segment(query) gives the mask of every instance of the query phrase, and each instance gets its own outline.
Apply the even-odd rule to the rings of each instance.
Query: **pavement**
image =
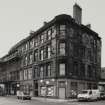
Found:
[[[51,98],[39,97],[32,97],[32,100],[35,100],[43,102],[59,102],[57,103],[62,102],[77,102],[77,99],[57,99]],[[8,96],[3,96],[5,97],[12,98],[16,99],[18,97],[15,95],[16,96],[12,95],[14,96],[10,95]]]
[[[77,102],[77,99],[55,99],[42,97],[32,97],[33,100],[43,101],[52,102]]]

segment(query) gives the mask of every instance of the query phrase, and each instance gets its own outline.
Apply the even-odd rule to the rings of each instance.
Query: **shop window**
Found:
[[[40,95],[42,96],[46,96],[46,87],[40,87]]]
[[[60,76],[64,76],[65,74],[65,65],[66,64],[63,63],[59,64],[59,74]]]
[[[47,89],[47,96],[55,96],[55,90],[54,86],[48,86]]]
[[[65,43],[63,42],[59,44],[59,54],[61,55],[65,55]]]

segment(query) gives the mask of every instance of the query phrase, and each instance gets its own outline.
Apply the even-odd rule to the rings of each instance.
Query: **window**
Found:
[[[43,39],[45,43],[46,40],[46,36],[47,36],[46,32],[47,31],[43,32]]]
[[[52,47],[51,54],[56,54],[56,39],[53,39],[51,43],[51,49]]]
[[[24,70],[24,80],[28,80],[27,79],[28,74],[27,76],[27,70]]]
[[[34,46],[37,47],[38,45],[38,39],[36,37],[34,41]]]
[[[78,64],[79,63],[75,62],[73,64],[73,75],[76,76],[78,75],[78,71],[79,67],[78,69]]]
[[[40,37],[40,42],[43,43],[44,41],[44,37],[43,33]]]
[[[51,38],[51,32],[52,34],[51,29],[49,29],[47,33],[47,39],[50,40]]]
[[[52,37],[53,39],[56,35],[56,27],[53,26],[52,29]]]
[[[60,31],[62,31],[66,30],[66,25],[60,25]]]
[[[48,86],[47,89],[47,96],[55,96],[55,87],[53,86]]]
[[[44,74],[44,69],[42,65],[40,68],[40,78],[43,78]]]
[[[49,44],[47,47],[47,58],[50,58],[51,56],[51,46]]]
[[[35,50],[34,55],[34,61],[38,61],[38,50]]]
[[[60,34],[61,36],[65,36],[66,32],[66,25],[60,25]]]
[[[60,44],[59,48],[60,47],[59,51],[60,55],[65,55],[65,43],[60,43]]]
[[[42,52],[44,52],[42,48],[40,51],[40,60],[44,60],[43,59],[44,56],[43,55],[44,53]]]
[[[34,39],[31,39],[29,43],[29,46],[31,50],[34,46]]]
[[[28,63],[28,58],[29,57],[25,56],[24,61],[24,62],[25,67]]]
[[[93,75],[93,71],[91,70],[93,70],[91,65],[88,65],[87,72],[87,77],[91,78]]]
[[[22,49],[24,51],[28,50],[28,43],[24,44],[24,45]]]
[[[29,64],[32,64],[33,61],[33,57],[32,53],[30,53],[29,58]]]
[[[51,75],[51,64],[47,64],[46,69],[46,76],[50,77]]]
[[[33,76],[35,78],[40,77],[39,71],[37,66],[34,67]]]
[[[80,65],[80,77],[85,77],[85,66],[82,62]]]
[[[59,64],[59,72],[60,76],[64,76],[65,74],[65,65],[66,64],[63,63]]]
[[[32,68],[31,68],[29,69],[28,70],[28,79],[32,79]]]
[[[74,45],[73,50],[74,57],[79,57],[79,52],[80,48],[76,45]]]
[[[70,28],[70,34],[69,32],[71,38],[72,36],[73,38],[74,30],[73,28],[72,28]]]

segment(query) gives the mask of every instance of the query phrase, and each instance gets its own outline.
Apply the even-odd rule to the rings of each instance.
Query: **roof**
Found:
[[[36,31],[32,31],[29,36],[24,39],[20,41],[11,48],[9,52],[10,53],[15,51],[17,47],[18,47],[22,44],[23,44],[30,39],[34,37],[34,36],[39,34],[45,30],[49,27],[57,22],[62,21],[60,20],[65,20],[73,23],[78,26],[82,29],[90,32],[94,34],[97,38],[101,39],[96,32],[95,32],[89,28],[82,24],[81,25],[77,24],[73,18],[69,15],[65,14],[63,14],[55,16],[55,18],[48,22],[46,24]]]

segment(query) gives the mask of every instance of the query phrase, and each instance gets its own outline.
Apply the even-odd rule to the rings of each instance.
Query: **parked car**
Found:
[[[17,98],[20,99],[24,99],[22,100],[27,99],[31,100],[31,98],[30,94],[26,93],[22,91],[17,91]]]
[[[78,102],[79,101],[83,101],[83,100],[87,101],[91,101],[100,99],[100,91],[98,90],[93,90],[89,89],[91,90],[85,90],[81,91],[81,93],[77,95]]]
[[[105,92],[100,92],[100,100],[105,100]]]

